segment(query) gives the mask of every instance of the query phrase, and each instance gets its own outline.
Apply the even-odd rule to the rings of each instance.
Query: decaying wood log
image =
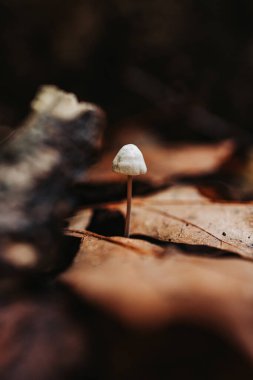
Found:
[[[0,259],[16,266],[39,268],[46,270],[54,269],[60,258],[59,248],[62,243],[62,226],[64,218],[72,213],[76,202],[69,189],[75,178],[91,164],[100,145],[104,120],[103,112],[95,106],[87,103],[79,103],[73,94],[66,93],[53,86],[43,86],[32,103],[32,113],[24,124],[2,147],[0,155]]]

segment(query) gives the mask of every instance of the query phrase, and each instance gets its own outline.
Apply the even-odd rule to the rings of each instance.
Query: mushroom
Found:
[[[127,144],[122,147],[117,154],[114,159],[112,165],[112,170],[117,173],[126,175],[128,176],[127,183],[127,209],[125,227],[124,236],[127,237],[129,236],[130,222],[131,210],[132,188],[132,177],[136,175],[144,174],[148,171],[142,154],[138,147],[133,144]]]

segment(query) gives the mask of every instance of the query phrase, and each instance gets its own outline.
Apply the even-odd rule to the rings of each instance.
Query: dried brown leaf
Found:
[[[108,237],[87,231],[80,230],[76,229],[66,229],[66,234],[70,236],[74,236],[79,237],[83,239],[82,247],[86,246],[85,247],[85,253],[90,255],[90,257],[94,263],[100,264],[100,260],[105,256],[101,255],[102,254],[106,255],[108,251],[112,254],[116,254],[120,249],[121,256],[127,257],[128,253],[133,253],[145,255],[158,255],[163,253],[164,249],[159,246],[142,240],[119,237],[119,236],[112,237]],[[83,260],[82,256],[83,255],[79,253],[76,257],[74,262],[77,263]]]
[[[111,169],[112,161],[120,147],[125,144],[132,143],[137,145],[141,150],[144,156],[148,169],[147,175],[138,176],[137,181],[147,183],[154,187],[158,187],[167,183],[173,179],[181,177],[205,175],[214,172],[226,162],[231,156],[235,149],[235,144],[230,140],[226,140],[219,143],[211,144],[169,144],[163,144],[159,142],[151,135],[144,131],[137,130],[133,131],[124,129],[120,137],[115,138],[114,146],[110,150],[105,152],[100,161],[94,166],[90,168],[84,179],[85,183],[94,184],[123,183],[125,179],[124,176],[113,173]]]
[[[130,230],[132,235],[145,235],[163,241],[196,245],[205,245],[233,252],[247,258],[253,258],[253,203],[249,202],[242,203],[213,201],[201,194],[196,188],[188,186],[175,186],[163,191],[157,193],[157,194],[145,197],[134,198],[132,206],[131,228]],[[79,212],[72,220],[70,224],[71,228],[82,228],[86,229],[89,225],[92,215],[92,210],[88,209]],[[102,205],[109,210],[117,210],[124,214],[126,206],[125,201],[121,202]]]
[[[152,244],[125,238],[106,238],[86,232],[83,236],[82,246],[72,267],[61,276],[61,280],[71,285],[78,293],[115,315],[126,323],[139,328],[163,326],[171,322],[180,320],[193,322],[213,328],[225,335],[232,341],[239,343],[253,358],[253,263],[238,259],[216,259],[188,256],[182,254],[174,249],[167,251],[167,255],[156,256],[162,248],[157,248]],[[139,248],[146,254],[139,254]]]

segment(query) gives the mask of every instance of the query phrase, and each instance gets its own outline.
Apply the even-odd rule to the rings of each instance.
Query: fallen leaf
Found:
[[[94,263],[100,264],[100,260],[105,256],[101,256],[101,253],[107,254],[108,250],[110,253],[117,254],[118,250],[121,249],[121,258],[123,254],[126,258],[129,253],[135,253],[145,255],[158,255],[163,253],[164,249],[159,246],[142,240],[119,237],[108,237],[87,231],[84,231],[76,229],[71,229],[69,228],[64,232],[68,235],[82,238],[85,243],[85,252],[90,254],[90,257]],[[77,255],[74,262],[78,263],[80,259],[82,262],[82,255]],[[97,254],[99,251],[99,257]],[[96,261],[99,259],[99,262]]]
[[[131,226],[130,231],[132,235],[145,235],[162,241],[180,243],[184,243],[194,245],[205,245],[233,252],[248,258],[253,258],[253,202],[240,203],[232,202],[213,201],[200,193],[197,188],[189,186],[175,186],[147,197],[138,197],[134,198],[132,203]],[[93,214],[91,209],[86,209],[80,211],[70,222],[70,228],[89,229],[89,225]],[[119,211],[125,216],[126,202],[122,201],[123,202],[103,204],[101,207],[110,211]]]
[[[147,183],[153,187],[158,187],[167,183],[175,178],[205,175],[214,172],[226,162],[231,156],[235,149],[235,143],[231,140],[226,140],[218,143],[208,144],[165,144],[155,139],[155,137],[143,130],[137,129],[124,129],[119,136],[115,136],[113,146],[102,155],[101,159],[97,164],[90,168],[83,179],[84,183],[97,185],[114,183],[121,183],[125,181],[124,176],[114,173],[111,169],[113,160],[120,147],[128,143],[132,143],[138,146],[142,152],[146,162],[148,170],[147,174],[136,177],[137,182]]]
[[[68,284],[82,296],[115,315],[127,324],[140,328],[161,327],[177,320],[192,322],[213,328],[237,343],[253,357],[253,263],[234,258],[218,259],[189,256],[184,255],[177,249],[167,249],[167,254],[157,256],[157,249],[161,254],[161,247],[155,248],[155,245],[134,239],[116,238],[108,238],[92,234],[72,231],[83,238],[81,248],[71,268],[61,275],[60,280]],[[141,246],[143,255],[138,251]]]

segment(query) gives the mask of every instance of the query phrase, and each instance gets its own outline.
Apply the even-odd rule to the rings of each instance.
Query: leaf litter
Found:
[[[126,201],[96,203],[91,207],[79,210],[69,221],[64,233],[81,238],[81,246],[71,266],[59,277],[60,281],[68,284],[79,294],[113,315],[127,325],[140,329],[162,327],[179,320],[206,326],[224,336],[230,341],[236,343],[253,360],[253,262],[253,202],[230,202],[220,199],[210,198],[197,186],[175,185],[147,196],[134,197],[132,205],[131,230],[131,239],[118,236],[123,229],[126,205]],[[216,171],[230,158],[234,151],[234,144],[228,141],[201,147],[191,146],[176,147],[174,152],[166,147],[156,146],[153,140],[140,146],[148,165],[150,175],[139,179],[149,183],[151,189],[167,184],[173,178],[184,176],[196,176]],[[103,156],[101,161],[89,171],[84,183],[93,184],[98,193],[103,193],[106,184],[125,184],[123,178],[111,172],[111,159],[114,155],[113,148]],[[206,247],[216,248],[220,254],[219,258],[205,257]],[[182,244],[192,247],[191,254],[182,249]],[[121,216],[117,221],[112,223],[111,215]],[[234,253],[238,257],[225,257],[228,251]],[[113,200],[114,189],[110,189],[109,193]],[[138,139],[132,141],[138,145]]]
[[[235,342],[253,358],[253,263],[235,258],[210,258],[185,255],[180,249],[173,247],[164,248],[139,240],[120,237],[109,238],[88,232],[70,230],[67,232],[82,237],[81,247],[72,266],[61,276],[60,280],[68,284],[82,296],[115,315],[126,324],[136,328],[150,328],[161,327],[178,320],[184,320],[193,322],[216,329],[231,341]]]
[[[201,194],[196,187],[188,186],[174,186],[150,196],[133,198],[132,206],[131,227],[130,232],[132,236],[137,235],[145,235],[161,241],[187,244],[194,245],[205,245],[233,252],[244,257],[253,259],[253,202],[248,202],[242,203],[219,201],[214,201]],[[70,221],[70,228],[89,229],[89,225],[91,221],[93,213],[92,209],[85,209],[79,211],[75,217]],[[125,201],[120,202],[104,204],[100,208],[110,211],[118,211],[125,215]]]
[[[138,146],[141,150],[148,168],[148,172],[144,175],[138,176],[134,182],[134,189],[141,193],[148,190],[158,189],[171,183],[180,178],[189,178],[202,176],[213,173],[220,169],[232,157],[236,150],[236,143],[232,140],[225,140],[215,143],[180,143],[169,144],[156,138],[154,135],[136,126],[121,129],[115,137],[109,139],[114,142],[105,150],[99,162],[90,168],[80,179],[79,183],[86,198],[92,201],[105,200],[111,200],[123,195],[125,188],[125,184],[124,177],[111,171],[112,161],[120,147],[130,142]]]

